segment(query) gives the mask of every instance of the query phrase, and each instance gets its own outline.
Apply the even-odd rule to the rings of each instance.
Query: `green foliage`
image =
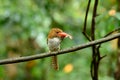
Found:
[[[1,5],[0,6],[0,50],[1,56],[0,54],[1,59],[24,56],[28,55],[39,54],[43,52],[48,52],[48,48],[46,42],[48,31],[53,27],[58,27],[62,29],[73,36],[73,40],[66,39],[62,42],[61,47],[63,49],[71,47],[76,45],[81,44],[88,42],[84,36],[83,37],[82,31],[87,4],[88,2],[85,0],[23,0],[0,0]],[[91,55],[91,48],[87,48],[87,49],[82,50],[68,54],[58,56],[59,58],[60,71],[54,71],[51,67],[51,63],[50,58],[40,59],[42,60],[37,60],[29,62],[22,63],[9,65],[0,67],[0,80],[29,80],[27,79],[34,80],[86,80],[90,80],[91,78],[90,73]],[[103,0],[99,2],[98,12],[97,10],[99,16],[96,17],[96,39],[102,38],[103,37],[108,33],[116,28],[120,25],[120,13],[116,11],[115,15],[111,15],[110,16],[109,11],[116,8],[117,4],[114,2],[115,0]],[[107,54],[108,56],[101,61],[100,68],[99,72],[100,80],[113,80],[113,75],[114,71],[112,71],[115,67],[115,58],[110,58],[111,54],[113,57],[113,51],[110,43],[105,43],[101,48],[101,55],[103,55]],[[87,33],[90,35],[91,20],[94,1],[92,0],[92,1],[90,9],[88,16],[87,29]],[[71,72],[69,69],[65,69],[66,66],[71,67]],[[110,61],[112,61],[112,65],[110,67]],[[109,75],[107,74],[111,71],[112,73]],[[113,8],[111,10],[111,6],[112,4]],[[69,72],[66,71],[69,70]],[[70,64],[69,66],[67,65]]]

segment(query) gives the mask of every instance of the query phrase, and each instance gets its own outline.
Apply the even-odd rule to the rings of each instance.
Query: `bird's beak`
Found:
[[[64,32],[62,32],[58,34],[61,38],[70,37],[68,38],[72,39],[72,36]]]

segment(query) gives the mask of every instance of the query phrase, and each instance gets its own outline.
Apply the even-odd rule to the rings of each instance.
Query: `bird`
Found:
[[[60,50],[60,45],[64,38],[69,37],[71,40],[72,38],[72,36],[64,32],[63,31],[62,29],[58,28],[52,28],[49,32],[47,39],[47,44],[50,52],[56,52]],[[57,56],[55,55],[53,56],[52,57],[52,66],[54,70],[59,70],[59,64],[58,66]]]

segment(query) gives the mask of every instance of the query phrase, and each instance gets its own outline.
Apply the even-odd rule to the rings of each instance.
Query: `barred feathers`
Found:
[[[59,70],[59,65],[57,60],[57,56],[52,56],[52,66],[55,70]]]

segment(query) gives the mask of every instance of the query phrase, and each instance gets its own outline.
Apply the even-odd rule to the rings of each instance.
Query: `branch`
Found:
[[[98,61],[97,58],[98,56],[99,58],[100,54],[96,52],[100,52],[96,50],[100,50],[98,49],[100,48],[96,49],[96,45],[93,45],[92,48],[92,57],[93,59],[91,63],[92,67],[91,65],[91,70],[92,72],[91,73],[92,77],[91,75],[92,79],[93,80],[98,80],[98,67],[100,67],[96,64],[99,63],[99,59]],[[95,20],[97,12],[98,2],[100,0],[93,0],[95,1],[94,5],[92,18],[91,27],[91,40],[94,41],[95,39],[95,22],[96,18]]]
[[[120,30],[120,28],[118,28],[110,32],[106,35],[103,37],[106,37],[110,35],[115,32]]]
[[[91,41],[90,37],[89,36],[86,32],[86,28],[87,22],[88,13],[90,6],[91,0],[89,0],[88,3],[86,12],[85,16],[84,25],[83,32],[82,32],[89,41]]]
[[[116,34],[111,35],[107,37],[97,40],[86,43],[81,45],[75,46],[74,47],[59,51],[60,52],[56,52],[48,53],[50,52],[38,54],[29,56],[22,57],[12,58],[0,60],[0,65],[7,64],[16,63],[28,61],[37,59],[41,59],[46,57],[50,57],[50,56],[63,54],[76,51],[89,47],[95,45],[109,41],[114,39],[120,37],[120,33],[116,33]]]

